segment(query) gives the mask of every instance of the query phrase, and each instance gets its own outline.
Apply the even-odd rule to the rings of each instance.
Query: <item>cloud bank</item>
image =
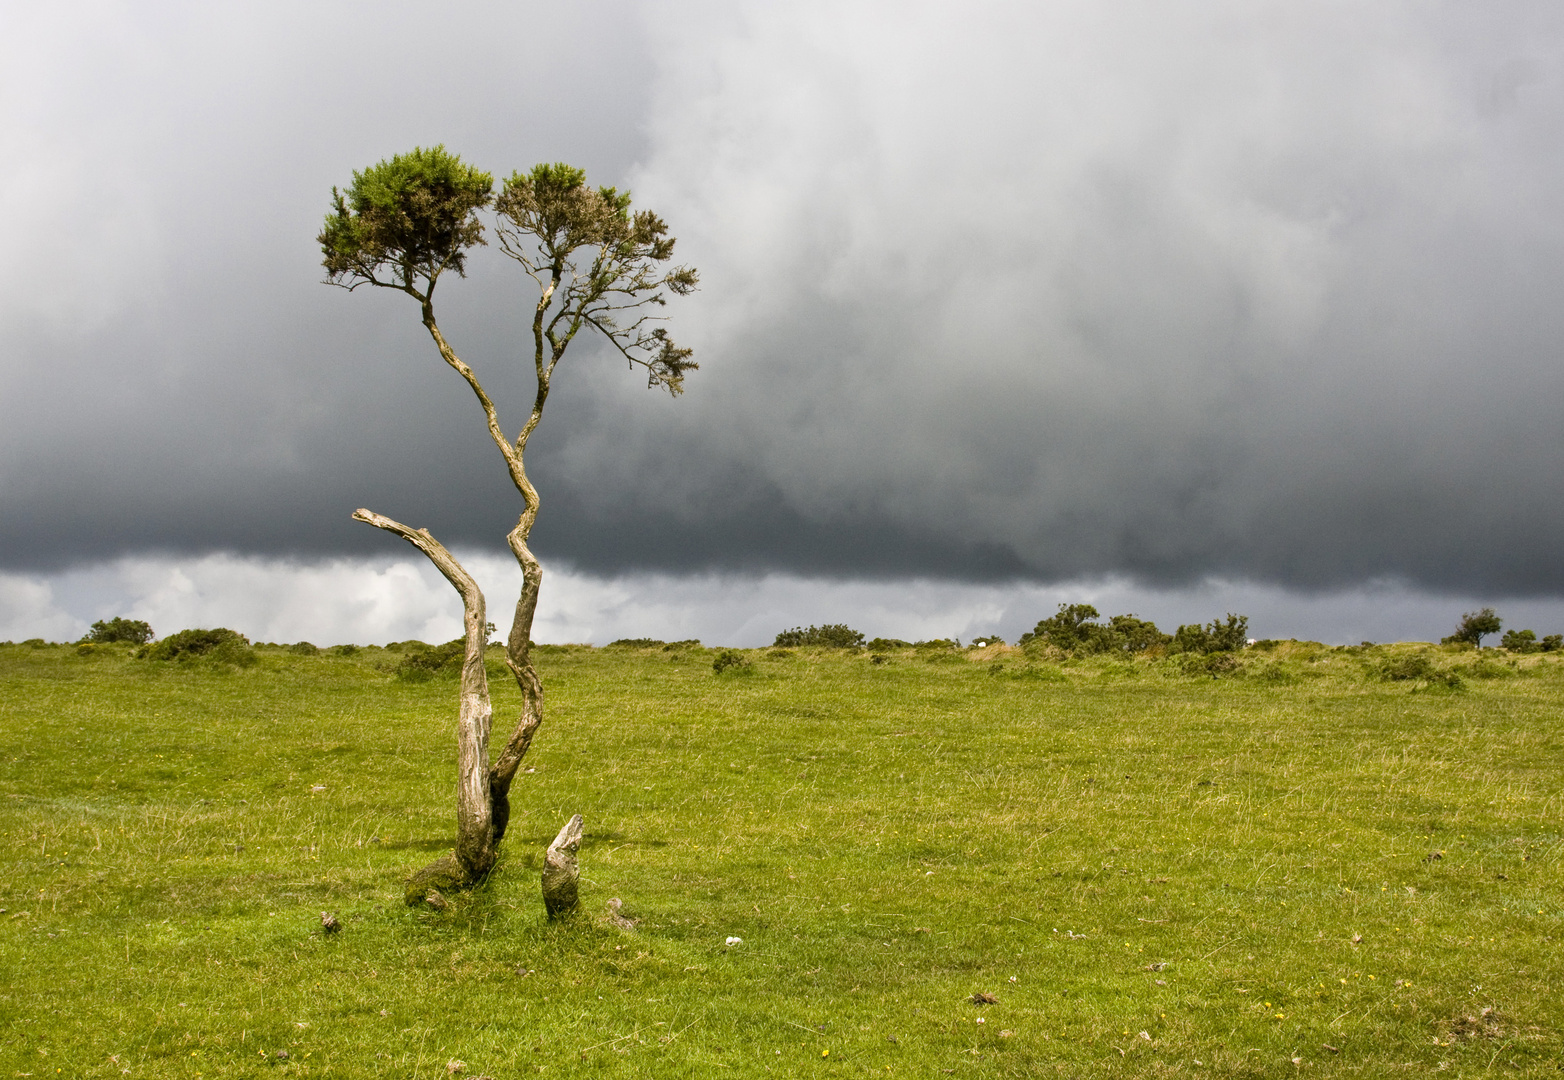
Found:
[[[215,15],[195,6],[36,15],[5,47],[7,227],[22,240],[1,300],[0,560],[23,576],[137,553],[237,552],[307,562],[385,552],[389,541],[345,517],[364,504],[468,545],[497,545],[516,507],[463,386],[439,365],[408,304],[321,288],[313,239],[330,186],[379,156],[436,140],[495,170],[572,159],[663,213],[704,282],[672,324],[703,364],[682,401],[659,399],[598,352],[572,354],[535,446],[540,552],[599,579],[650,574],[987,582],[1113,580],[1176,591],[1212,579],[1327,595],[1377,582],[1453,595],[1545,597],[1563,594],[1564,220],[1564,13],[1547,4],[1078,3],[608,5],[589,17],[534,5],[462,5],[369,24],[350,3]],[[514,361],[525,296],[492,258],[444,298],[443,326],[519,419],[528,388]],[[460,44],[463,78],[390,88],[387,58],[418,59],[445,36]]]

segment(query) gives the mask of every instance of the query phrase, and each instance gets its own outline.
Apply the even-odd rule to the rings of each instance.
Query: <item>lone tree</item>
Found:
[[[347,191],[332,190],[332,208],[318,237],[329,282],[350,291],[364,285],[401,291],[418,303],[424,325],[442,358],[470,386],[522,504],[519,520],[506,538],[524,576],[505,647],[506,661],[524,701],[515,728],[496,758],[489,755],[492,709],[484,663],[486,617],[484,596],[472,577],[431,533],[361,508],[352,517],[394,533],[420,549],[452,584],[463,600],[465,633],[458,716],[458,824],[455,850],[411,876],[406,899],[417,904],[432,890],[468,887],[492,870],[510,815],[509,788],[543,717],[544,690],[530,657],[530,635],[542,578],[541,566],[527,546],[540,501],[523,463],[526,446],[541,419],[557,364],[583,329],[597,333],[632,367],[646,371],[649,385],[680,394],[685,373],[696,368],[689,349],[676,346],[660,323],[667,295],[688,295],[698,283],[694,268],[668,265],[675,245],[663,221],[649,210],[632,210],[630,195],[609,187],[590,188],[582,170],[563,164],[542,164],[504,180],[496,196],[492,177],[438,146],[393,157],[355,174]],[[437,324],[433,294],[443,275],[465,276],[467,254],[485,240],[485,216],[490,214],[501,252],[516,262],[538,288],[531,327],[536,390],[529,415],[513,438],[474,371],[453,350]]]
[[[1502,621],[1493,608],[1489,607],[1476,612],[1464,613],[1455,633],[1443,639],[1441,644],[1470,643],[1480,649],[1483,636],[1500,632],[1502,625]]]

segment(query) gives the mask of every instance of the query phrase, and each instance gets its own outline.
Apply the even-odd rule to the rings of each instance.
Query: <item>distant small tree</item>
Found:
[[[422,900],[426,889],[467,887],[493,868],[510,817],[509,788],[543,716],[543,686],[531,659],[531,632],[542,579],[542,568],[528,546],[540,499],[524,464],[524,451],[541,418],[558,364],[582,330],[594,333],[625,362],[646,372],[649,385],[680,394],[686,373],[696,368],[690,350],[673,344],[657,315],[669,295],[688,295],[698,283],[694,269],[668,265],[675,245],[663,221],[649,210],[632,210],[630,195],[610,187],[589,187],[581,170],[565,164],[541,164],[506,178],[495,195],[493,178],[438,146],[392,157],[358,173],[345,191],[333,190],[331,210],[318,237],[329,282],[351,291],[365,285],[402,292],[418,304],[423,325],[443,360],[471,389],[523,507],[507,541],[522,571],[523,583],[505,645],[506,662],[522,694],[520,717],[497,759],[489,755],[492,708],[484,662],[488,626],[483,595],[474,579],[433,535],[362,508],[352,516],[408,540],[428,557],[463,598],[465,632],[459,691],[457,840],[455,851],[411,877],[406,890],[410,904]],[[501,250],[538,288],[529,326],[535,391],[530,411],[514,437],[503,426],[496,406],[470,366],[458,356],[436,323],[435,289],[447,272],[464,277],[468,253],[486,242],[484,213],[490,212]]]
[[[1545,636],[1540,643],[1540,650],[1544,652],[1552,652],[1564,650],[1564,635],[1555,634]]]
[[[83,641],[100,644],[107,643],[127,643],[141,645],[150,642],[154,636],[151,626],[145,621],[116,617],[110,620],[94,622]]]
[[[1443,644],[1469,643],[1480,649],[1483,636],[1501,632],[1502,621],[1493,608],[1488,607],[1475,612],[1464,613],[1454,634],[1441,640]]]

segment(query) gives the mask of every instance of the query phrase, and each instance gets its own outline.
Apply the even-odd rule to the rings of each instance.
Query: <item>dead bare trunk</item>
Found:
[[[366,509],[358,509],[352,517],[399,535],[423,552],[455,588],[463,600],[465,636],[463,665],[461,671],[457,736],[458,746],[458,805],[456,850],[414,874],[407,884],[406,894],[410,905],[422,902],[430,890],[466,887],[486,875],[496,862],[498,837],[493,815],[488,747],[492,721],[492,709],[484,661],[486,638],[485,598],[474,579],[426,529],[414,529]]]
[[[562,828],[547,850],[541,877],[543,898],[549,918],[559,918],[573,913],[578,908],[578,891],[579,869],[577,854],[583,835],[583,817],[577,814]]]

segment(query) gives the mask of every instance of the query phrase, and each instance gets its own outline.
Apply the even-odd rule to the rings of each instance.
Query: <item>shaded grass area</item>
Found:
[[[490,883],[439,914],[401,907],[399,880],[450,844],[454,777],[454,682],[399,682],[392,653],[299,656],[264,647],[252,668],[133,661],[128,650],[0,645],[0,1076],[443,1076],[454,1059],[472,1076],[569,1075],[1221,1075],[1554,1072],[1564,1058],[1561,853],[1564,669],[1556,658],[1403,646],[1343,650],[1284,643],[1214,674],[1182,660],[1069,660],[1000,647],[965,652],[758,650],[717,676],[708,649],[541,648],[550,715],[517,786],[506,860]],[[582,918],[546,923],[536,887],[542,847],[572,812],[586,815]],[[632,934],[602,920],[609,896],[642,921]],[[516,697],[496,679],[498,715],[509,715]],[[329,909],[346,927],[333,937],[319,929]]]

